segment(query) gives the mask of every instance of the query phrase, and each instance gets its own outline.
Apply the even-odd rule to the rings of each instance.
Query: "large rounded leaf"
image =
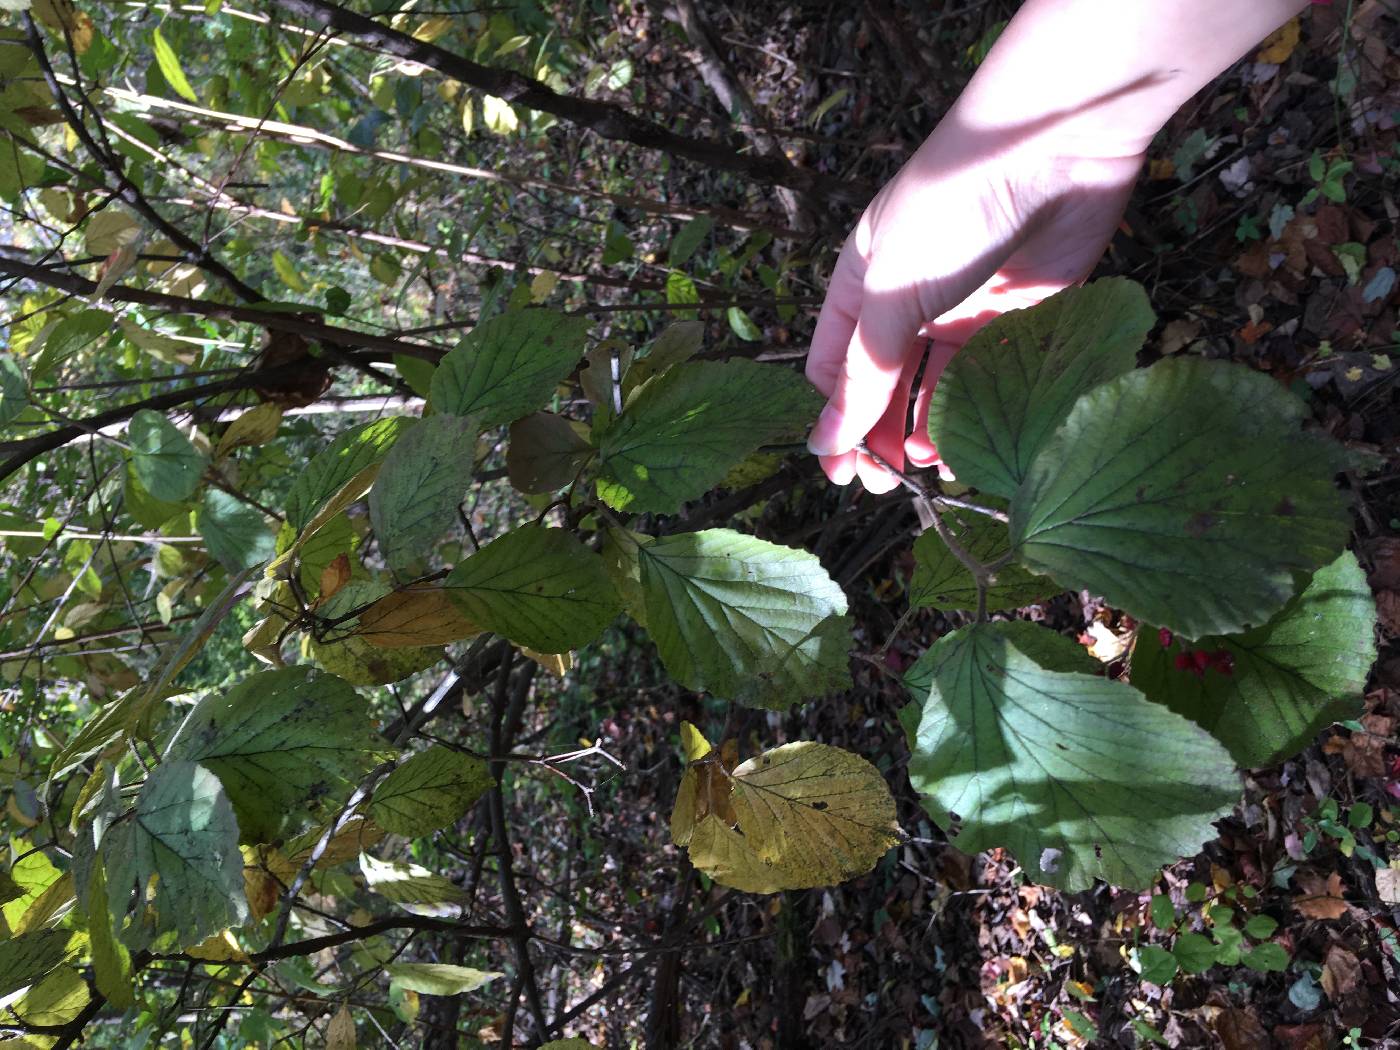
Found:
[[[1122,278],[1109,278],[1081,288],[1069,288],[1030,308],[1011,311],[993,320],[973,336],[948,365],[935,389],[929,412],[929,435],[961,482],[1002,497],[1011,498],[1036,455],[1082,394],[1134,367],[1135,355],[1155,319],[1142,286]]]
[[[418,421],[401,436],[385,458],[369,497],[370,518],[385,559],[392,569],[400,570],[425,557],[446,531],[457,522],[458,507],[470,482],[477,428],[473,420],[456,416],[436,415]]]
[[[161,414],[149,409],[142,409],[134,414],[129,424],[128,435],[133,453],[132,465],[137,478],[148,493],[157,500],[175,502],[185,499],[193,493],[199,484],[205,460],[181,431]]]
[[[1238,631],[1267,622],[1297,591],[1297,578],[1331,561],[1343,549],[1350,527],[1345,503],[1332,478],[1341,465],[1341,449],[1333,441],[1299,430],[1305,406],[1273,379],[1239,366],[1196,359],[1170,359],[1110,381],[1081,398],[1049,444],[1039,453],[1012,504],[1011,537],[1027,567],[1071,589],[1087,588],[1142,621],[1160,624],[1189,637]]]
[[[268,841],[295,815],[306,812],[311,803],[348,796],[353,780],[375,763],[386,745],[372,727],[366,702],[341,679],[301,666],[267,671],[247,677],[229,691],[216,690],[205,695],[187,717],[167,749],[167,757],[200,763],[218,776],[236,812],[245,841]]]
[[[773,544],[730,530],[716,529],[665,537],[636,549],[648,629],[669,674],[683,685],[751,705],[780,709],[802,700],[849,686],[850,632],[845,595],[812,553]]]
[[[482,322],[464,337],[457,347],[445,355],[431,379],[431,401],[437,412],[474,417],[481,428],[495,427],[538,410],[549,400],[557,384],[567,377],[584,357],[585,341],[591,323],[587,318],[567,316],[540,308],[506,313]]]
[[[1175,639],[1164,649],[1160,631],[1141,629],[1131,657],[1132,683],[1149,697],[1196,721],[1225,745],[1240,765],[1262,766],[1300,750],[1324,725],[1357,714],[1369,671],[1376,658],[1375,608],[1366,577],[1350,551],[1316,573],[1307,587],[1264,626],[1240,635],[1206,637],[1190,643]],[[1202,651],[1215,659],[1205,668],[1177,669],[1177,656]]]
[[[729,773],[720,764],[718,757],[688,724],[682,729],[691,758],[679,790],[671,823],[673,841],[687,848],[693,865],[722,885],[757,893],[831,885],[868,872],[885,852],[900,841],[894,799],[879,770],[863,758],[839,748],[808,741],[787,744],[748,760]]]
[[[497,633],[514,643],[545,653],[562,653],[596,639],[621,610],[621,601],[608,576],[603,560],[563,529],[528,526],[499,537],[457,566],[444,583],[468,621]]]
[[[616,509],[670,513],[719,484],[732,466],[763,444],[802,431],[820,408],[820,398],[798,374],[782,367],[738,360],[726,362],[687,362],[675,366],[640,388],[615,420],[597,437],[600,453],[599,496]]]
[[[928,654],[929,692],[901,716],[910,735],[909,780],[925,798],[924,806],[941,826],[950,827],[954,813],[963,821],[954,841],[965,853],[1003,846],[1011,851],[1032,879],[1071,889],[1085,889],[1096,878],[1135,889],[1149,884],[1163,864],[1194,853],[1213,836],[1212,822],[1230,811],[1239,793],[1238,777],[1226,749],[1199,727],[1123,684],[1087,674],[1047,669],[1020,649],[999,623],[964,628],[941,639]],[[1056,661],[1071,665],[1082,658],[1073,643],[1041,628],[1044,647],[1065,649]]]

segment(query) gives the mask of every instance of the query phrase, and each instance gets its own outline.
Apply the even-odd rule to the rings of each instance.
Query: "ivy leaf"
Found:
[[[1196,852],[1213,834],[1211,822],[1230,811],[1239,794],[1238,776],[1226,750],[1198,727],[1126,685],[1086,674],[1047,669],[1017,646],[1002,624],[989,622],[946,634],[930,651],[931,689],[900,715],[910,739],[909,778],[936,822],[948,829],[953,812],[963,819],[954,844],[967,854],[995,847],[1009,848],[1032,879],[1073,890],[1087,888],[1096,877],[1127,888],[1148,886],[1164,863]],[[1060,650],[1055,662],[1071,666],[1084,658],[1075,643],[1041,628],[1041,647]]]
[[[499,315],[476,326],[441,362],[431,380],[431,400],[436,411],[475,418],[482,429],[502,425],[539,409],[549,400],[557,385],[572,372],[584,356],[584,344],[591,324],[586,318],[572,317],[543,309],[529,309]]]
[[[32,932],[10,937],[0,942],[0,995],[7,996],[35,982],[63,962],[67,955],[67,945],[72,936],[70,930],[56,929]]]
[[[682,735],[692,737],[686,748],[691,757],[680,787],[671,820],[672,840],[688,850],[692,864],[722,885],[757,893],[834,885],[867,872],[901,839],[893,796],[878,769],[859,756],[839,748],[812,742],[795,742],[770,750],[726,772],[706,741],[687,722]]]
[[[553,493],[572,483],[592,448],[581,424],[552,413],[539,412],[524,417],[511,424],[506,459],[508,476],[511,484],[517,491],[527,494]]]
[[[935,388],[929,413],[929,435],[961,483],[1007,499],[1013,495],[1033,460],[1082,394],[1134,367],[1135,355],[1156,320],[1141,284],[1112,277],[1080,288],[1069,288],[1028,309],[1013,310],[1001,315],[974,334],[948,365]]]
[[[1309,585],[1265,625],[1240,635],[1207,636],[1189,644],[1176,640],[1164,650],[1160,631],[1141,628],[1131,656],[1131,681],[1150,698],[1195,721],[1224,744],[1238,764],[1254,769],[1300,750],[1323,726],[1359,713],[1361,696],[1376,656],[1375,635],[1376,611],[1367,580],[1354,555],[1348,551],[1314,575]],[[1200,672],[1176,668],[1176,657],[1190,650],[1212,654],[1217,661]]]
[[[1036,458],[1012,505],[1011,533],[1023,564],[1069,589],[1088,589],[1142,621],[1161,625],[1187,637],[1236,632],[1267,622],[1297,591],[1296,577],[1332,561],[1343,548],[1351,526],[1345,503],[1331,477],[1342,465],[1342,452],[1331,440],[1298,430],[1306,407],[1273,379],[1240,366],[1191,358],[1172,358],[1112,380],[1080,398],[1063,425]]]
[[[500,972],[482,971],[457,965],[437,963],[389,963],[383,969],[390,978],[391,986],[428,995],[451,996],[474,990],[502,976]]]
[[[594,640],[613,620],[622,606],[601,559],[565,530],[527,525],[499,537],[458,565],[444,583],[466,619],[515,643],[545,653],[562,653]]]
[[[275,555],[276,540],[262,512],[222,490],[210,488],[206,490],[198,517],[198,531],[203,536],[209,553],[231,571],[236,572],[263,563]]]
[[[19,416],[29,404],[28,386],[24,371],[14,355],[7,352],[0,355],[0,426],[7,425]]]
[[[306,813],[313,803],[346,796],[353,781],[373,764],[386,745],[373,730],[366,702],[342,680],[304,665],[254,674],[227,691],[217,690],[207,693],[192,710],[167,747],[166,758],[198,763],[218,776],[237,816],[245,841],[269,841],[282,831],[288,820]]]
[[[493,784],[487,763],[478,758],[440,746],[434,746],[425,751],[414,755],[391,772],[374,791],[369,810],[371,817],[387,831],[412,837],[422,836],[453,825]]]
[[[431,546],[457,519],[457,509],[470,481],[477,428],[473,420],[458,416],[436,415],[421,420],[400,437],[384,460],[368,501],[372,525],[387,564],[393,569],[401,571],[426,555]]]
[[[297,533],[303,532],[314,517],[353,480],[369,469],[382,464],[397,439],[415,421],[407,417],[390,417],[352,428],[338,435],[334,441],[310,460],[293,481],[285,502],[287,521]],[[355,497],[362,495],[372,481],[372,476]]]
[[[228,927],[242,924],[248,918],[237,824],[232,806],[215,774],[191,761],[166,761],[153,769],[139,793],[131,819],[114,824],[101,841],[108,885],[117,916],[129,910],[139,925],[153,906],[145,897],[152,876],[158,877],[160,890],[154,901],[154,933],[174,933],[177,948],[196,944]]]
[[[133,451],[132,467],[139,482],[152,497],[163,502],[178,502],[192,495],[199,483],[205,461],[186,436],[160,413],[149,409],[142,409],[133,415],[129,424],[128,435]]]
[[[952,552],[934,529],[928,529],[913,544],[915,566],[909,589],[909,604],[914,607],[973,610],[977,608],[977,585],[972,574]],[[983,564],[991,564],[1010,552],[1009,527],[993,519],[970,511],[943,514],[945,524],[965,551]],[[1058,589],[1052,581],[1034,575],[1012,561],[999,569],[987,592],[987,610],[1019,608],[1055,593]]]
[[[845,595],[811,553],[770,543],[731,530],[717,529],[660,538],[636,549],[649,633],[669,674],[682,685],[750,705],[781,709],[801,700],[848,688],[851,641]]]
[[[599,496],[618,510],[674,512],[686,501],[697,498],[719,483],[733,464],[766,443],[803,432],[821,406],[821,398],[796,372],[777,366],[739,360],[726,362],[688,362],[677,365],[639,389],[620,415],[595,438],[600,448]]]

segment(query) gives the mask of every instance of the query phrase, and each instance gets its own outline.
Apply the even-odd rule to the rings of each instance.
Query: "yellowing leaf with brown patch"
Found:
[[[1304,894],[1294,899],[1294,908],[1308,918],[1323,920],[1335,920],[1346,914],[1349,906],[1343,898],[1343,889],[1340,875],[1334,872],[1324,878],[1319,875],[1300,875],[1298,882]]]
[[[445,644],[478,635],[481,629],[467,620],[441,587],[417,587],[394,592],[377,601],[360,615],[358,635],[378,648],[403,648]]]
[[[792,742],[742,763],[730,774],[694,727],[685,726],[682,734],[691,760],[682,781],[671,822],[673,842],[688,849],[692,863],[722,885],[757,893],[832,885],[868,872],[888,849],[901,841],[894,800],[880,772],[863,758],[839,748],[813,742]]]

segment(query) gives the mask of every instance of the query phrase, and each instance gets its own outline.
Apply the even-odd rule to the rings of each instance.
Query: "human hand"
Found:
[[[869,492],[888,492],[900,482],[857,446],[863,441],[879,457],[900,470],[907,460],[923,468],[940,462],[926,431],[930,395],[945,365],[975,330],[1006,310],[1028,306],[1089,275],[1118,224],[1142,161],[1141,154],[1103,157],[1059,154],[1037,135],[971,130],[960,124],[955,110],[870,204],[839,254],[805,366],[808,379],[829,400],[808,441],[830,480],[843,486],[858,476]],[[911,388],[927,346],[928,359],[916,397]],[[912,435],[906,424],[911,396],[916,398]]]

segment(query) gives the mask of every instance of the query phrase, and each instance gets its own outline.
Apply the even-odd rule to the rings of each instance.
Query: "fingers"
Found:
[[[865,437],[865,446],[894,470],[903,471],[905,463],[905,437],[907,432],[908,408],[912,384],[922,356],[920,342],[911,343],[905,355],[903,366],[885,412]],[[857,452],[855,463],[856,472],[865,488],[873,494],[881,494],[892,490],[900,485],[898,477],[871,456]]]
[[[863,305],[840,371],[824,408],[809,438],[809,447],[817,455],[832,456],[853,450],[884,416],[898,386],[912,338],[917,329],[917,322],[909,323],[896,301],[874,307],[868,300]]]
[[[904,450],[910,462],[920,467],[928,467],[940,462],[938,453],[928,434],[928,417],[933,391],[944,370],[959,348],[953,343],[937,339],[931,344],[928,359],[916,399],[912,432],[904,443]]]
[[[840,254],[814,331],[805,369],[807,379],[825,397],[830,397],[837,384],[849,345],[853,337],[863,298],[863,268],[853,246],[848,244]]]

